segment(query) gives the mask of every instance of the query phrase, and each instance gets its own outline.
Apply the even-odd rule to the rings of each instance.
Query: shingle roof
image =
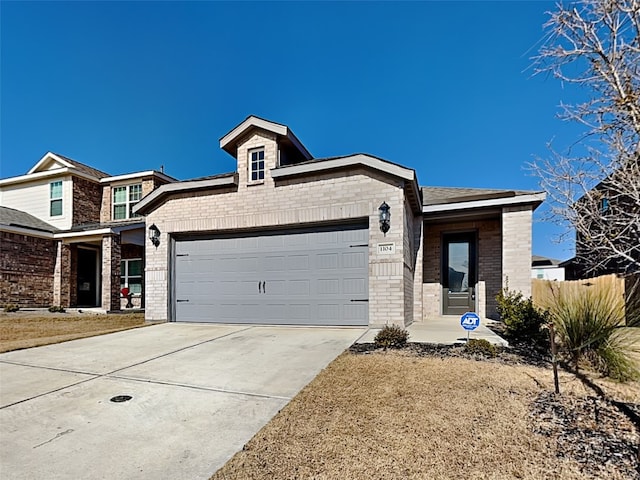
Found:
[[[25,212],[7,207],[0,206],[0,225],[13,226],[26,228],[53,233],[59,231],[57,228]]]
[[[110,177],[111,175],[109,174],[89,166],[77,161],[65,156],[52,152],[57,156],[66,161],[70,163],[78,170],[84,173],[95,177],[100,178]]]
[[[491,189],[468,188],[446,187],[422,187],[423,205],[433,205],[449,203],[463,202],[485,200],[497,198],[505,198],[536,193],[531,191]]]

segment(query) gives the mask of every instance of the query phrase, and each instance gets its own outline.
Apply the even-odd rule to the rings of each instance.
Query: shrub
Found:
[[[21,308],[16,304],[6,304],[4,308],[4,311],[7,312],[16,312]]]
[[[48,310],[49,312],[54,313],[65,313],[65,308],[61,306],[57,306],[53,305],[48,308]]]
[[[494,357],[498,354],[497,349],[495,346],[485,339],[470,339],[465,345],[465,352],[474,355],[480,355],[490,357]]]
[[[535,307],[531,298],[525,299],[521,292],[510,291],[507,287],[502,289],[496,297],[498,313],[505,326],[505,334],[512,339],[518,341],[523,341],[544,348],[548,347],[548,334],[542,327],[548,322],[548,316],[547,312],[543,312]]]
[[[401,348],[407,343],[409,336],[408,331],[396,325],[386,325],[375,335],[374,344],[378,347],[382,347],[386,350],[388,348]]]
[[[601,286],[596,289],[580,292],[570,291],[558,293],[550,308],[550,314],[555,325],[561,351],[574,368],[578,369],[581,362],[585,362],[601,374],[620,381],[626,381],[640,377],[640,371],[634,357],[638,350],[639,339],[635,328],[625,326],[625,316],[624,299],[609,286]]]

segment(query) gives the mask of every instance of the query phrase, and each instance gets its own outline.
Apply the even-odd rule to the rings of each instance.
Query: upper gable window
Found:
[[[254,182],[263,181],[264,179],[265,168],[264,157],[264,148],[249,150],[249,159],[250,181]]]
[[[50,216],[61,216],[63,213],[62,185],[62,181],[56,181],[50,183]]]
[[[119,220],[132,218],[140,216],[132,212],[133,207],[139,202],[142,197],[142,184],[135,184],[116,187],[113,188],[113,220]]]

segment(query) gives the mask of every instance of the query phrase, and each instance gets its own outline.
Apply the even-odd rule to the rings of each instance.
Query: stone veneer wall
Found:
[[[408,318],[405,307],[404,236],[404,190],[385,176],[366,170],[355,169],[348,172],[337,172],[280,180],[275,184],[268,171],[276,166],[277,146],[273,136],[259,133],[249,137],[238,149],[238,170],[240,179],[237,191],[228,190],[181,194],[170,198],[147,216],[147,223],[155,223],[161,231],[160,244],[157,248],[147,242],[146,259],[146,315],[148,320],[162,320],[170,318],[168,291],[170,284],[168,260],[170,256],[170,238],[175,232],[241,232],[247,229],[267,229],[275,226],[300,227],[339,221],[357,222],[368,217],[369,225],[369,325],[382,325],[387,323],[406,324]],[[247,149],[265,146],[266,182],[256,185],[247,185]],[[392,207],[391,228],[385,238],[379,228],[378,208],[384,200]],[[377,255],[377,243],[394,242],[396,247],[395,255]]]
[[[441,255],[442,237],[443,233],[450,233],[468,231],[477,231],[478,245],[478,267],[477,278],[479,282],[484,282],[485,298],[479,300],[479,306],[486,306],[485,315],[493,318],[497,315],[495,297],[502,287],[502,269],[501,258],[502,240],[500,219],[432,224],[427,222],[424,223],[424,261],[423,280],[424,284],[423,293],[423,309],[426,318],[442,315],[442,302],[441,271],[442,259]],[[477,289],[477,295],[481,295],[481,289]]]
[[[100,220],[102,186],[98,183],[93,182],[79,177],[73,177],[73,210],[72,225],[77,225],[82,224],[99,222]]]
[[[53,305],[53,280],[57,250],[55,240],[8,232],[0,232],[0,307],[9,304],[15,304],[21,307],[47,307]]]

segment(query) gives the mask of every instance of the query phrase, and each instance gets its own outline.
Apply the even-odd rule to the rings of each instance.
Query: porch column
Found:
[[[531,297],[531,261],[532,239],[532,206],[503,207],[502,218],[502,282],[503,288],[507,283],[510,290],[521,292],[525,298]]]
[[[71,286],[71,249],[69,245],[58,240],[56,247],[56,257],[54,271],[52,304],[56,306],[61,306],[67,308],[71,306],[70,296]]]
[[[104,310],[109,311],[120,310],[120,273],[121,256],[120,237],[117,235],[108,235],[103,237],[102,242],[102,272],[101,305]]]

